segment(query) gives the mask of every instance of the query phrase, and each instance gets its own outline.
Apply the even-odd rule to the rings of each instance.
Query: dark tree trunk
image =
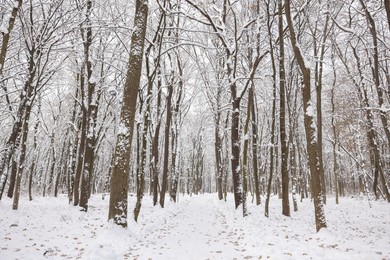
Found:
[[[236,86],[234,84],[231,88],[232,92],[232,100],[231,133],[231,151],[232,155],[231,162],[231,167],[233,179],[233,186],[235,206],[237,208],[243,201],[242,184],[243,186],[242,180],[240,162],[240,143],[239,132],[240,110],[240,99],[235,95],[236,90]]]
[[[320,50],[320,53],[318,53],[317,48],[317,39],[313,39],[314,45],[314,56],[317,57],[319,56],[315,66],[315,73],[316,95],[316,101],[317,101],[316,105],[317,111],[316,109],[317,121],[317,142],[318,146],[319,168],[319,172],[321,180],[321,187],[323,194],[323,201],[326,205],[326,185],[324,169],[323,156],[323,143],[322,124],[323,126],[322,119],[322,92],[323,70],[323,63],[325,52],[326,40],[329,33],[328,30],[329,25],[330,13],[328,12],[326,13],[324,29],[322,33],[322,38]],[[316,35],[313,36],[316,37]]]
[[[159,188],[158,169],[159,153],[158,149],[160,132],[161,124],[161,120],[159,117],[158,121],[154,134],[152,144],[152,168],[151,166],[153,182],[152,184],[153,194],[153,206],[157,205],[158,197],[158,186]],[[160,116],[161,96],[162,95],[161,90],[161,80],[158,80],[157,101],[157,111],[158,117]]]
[[[337,136],[338,138],[335,119],[336,118],[335,109],[335,99],[334,101],[335,96],[336,78],[337,80],[336,74],[336,70],[334,70],[334,76],[333,83],[331,91],[331,110],[332,114],[331,121],[332,130],[333,138],[333,174],[334,178],[333,183],[334,181],[335,200],[336,204],[339,204],[339,196],[338,177],[338,171],[337,150],[337,141],[338,143]],[[332,64],[334,64],[333,54],[332,56]]]
[[[85,146],[87,135],[87,125],[88,121],[87,114],[87,107],[85,107],[85,102],[82,102],[81,107],[81,114],[80,112],[81,120],[81,127],[78,134],[81,136],[78,139],[78,144],[77,161],[75,171],[75,175],[73,189],[73,205],[75,206],[79,205],[80,193],[80,183],[83,170],[83,162],[84,158]],[[81,75],[80,86],[80,94],[82,100],[86,99],[85,94],[85,77]]]
[[[113,219],[116,224],[127,227],[128,188],[128,184],[130,165],[130,161],[131,143],[133,135],[133,131],[136,109],[136,105],[137,95],[140,82],[145,35],[146,31],[148,15],[148,5],[147,0],[136,0],[135,16],[134,21],[134,28],[131,41],[129,62],[123,96],[123,103],[121,113],[120,128],[117,136],[117,140],[114,157],[115,155],[111,176],[109,212],[108,219]]]
[[[172,82],[168,84],[168,93],[166,107],[167,111],[166,112],[166,120],[165,124],[164,141],[164,154],[163,171],[161,188],[160,195],[160,205],[163,209],[164,207],[165,200],[165,196],[167,189],[168,180],[169,160],[169,143],[170,137],[169,139],[172,117],[172,101],[173,87]]]
[[[296,58],[303,76],[303,83],[302,90],[304,114],[304,122],[306,138],[306,142],[311,176],[312,180],[312,187],[314,204],[316,228],[317,232],[322,228],[326,228],[325,212],[323,206],[323,195],[321,187],[321,179],[320,172],[318,168],[319,162],[318,148],[316,138],[316,134],[315,129],[311,126],[315,125],[313,115],[313,108],[311,102],[311,74],[310,69],[306,63],[300,48],[299,48],[294,29],[291,14],[290,1],[286,0],[285,9],[290,35],[295,57]]]
[[[272,113],[271,117],[272,119],[271,126],[271,137],[270,158],[270,166],[268,180],[266,193],[265,210],[265,216],[269,218],[269,205],[272,186],[272,182],[274,171],[274,158],[275,144],[276,146],[275,139],[276,117],[276,74],[275,56],[274,53],[273,42],[271,38],[272,33],[271,28],[271,17],[270,6],[267,6],[268,19],[267,24],[269,36],[270,52],[272,68],[273,93]]]
[[[11,171],[9,183],[7,196],[10,198],[12,198],[14,193],[17,170],[18,170],[18,165],[15,159],[14,158],[11,162],[10,173]]]
[[[286,102],[286,97],[285,84],[286,80],[284,60],[284,41],[283,20],[282,13],[283,11],[282,0],[278,0],[278,20],[279,42],[279,80],[280,102],[280,115],[279,119],[280,123],[280,131],[281,153],[281,161],[282,191],[282,214],[286,216],[290,216],[289,191],[289,184],[288,161],[288,149],[287,145],[286,124],[286,110],[285,106]]]
[[[254,180],[255,190],[256,205],[260,205],[261,201],[260,194],[260,185],[259,180],[258,161],[257,144],[258,140],[257,138],[258,132],[256,118],[254,96],[254,85],[252,85],[252,86],[248,91],[248,99],[252,100],[251,103],[251,112],[252,140],[252,156],[253,176]]]
[[[215,121],[216,125],[215,126],[215,149],[216,167],[216,171],[217,177],[216,175],[217,183],[217,189],[219,201],[223,199],[223,176],[222,155],[222,140],[219,132],[220,130],[220,114],[217,110],[217,113]]]
[[[363,0],[359,0],[364,10],[367,20],[368,26],[372,35],[373,43],[372,52],[373,50],[373,64],[371,64],[372,70],[373,78],[377,92],[378,102],[380,108],[384,106],[384,97],[383,88],[380,81],[379,63],[378,40],[376,26],[375,22],[364,1]],[[387,140],[388,145],[390,146],[390,131],[387,118],[386,113],[383,109],[380,109],[379,113],[380,113],[380,117],[381,121]],[[382,188],[388,202],[390,203],[390,194],[383,171],[382,166],[379,172],[380,177],[382,184]]]
[[[179,60],[179,57],[176,58],[177,62],[178,69],[179,75],[179,80],[178,85],[177,98],[175,102],[174,114],[173,117],[174,124],[173,124],[172,147],[172,158],[173,182],[171,190],[171,198],[175,203],[178,191],[178,185],[179,181],[180,173],[179,167],[176,167],[177,161],[176,163],[178,144],[179,139],[178,126],[179,122],[180,107],[182,99],[183,87],[183,83],[182,79],[183,75],[183,71],[180,59]]]
[[[7,33],[2,32],[2,41],[0,53],[0,76],[4,75],[3,74],[3,70],[5,61],[7,54],[10,35],[13,30],[15,22],[18,12],[22,5],[23,0],[14,0],[14,3],[12,11],[8,22],[8,26],[6,29]]]
[[[19,209],[18,208],[20,195],[20,188],[21,180],[23,175],[23,171],[25,167],[25,161],[27,153],[27,140],[29,129],[29,123],[31,110],[31,106],[27,105],[25,110],[23,122],[21,141],[19,162],[15,183],[15,187],[13,201],[12,209],[15,210]]]

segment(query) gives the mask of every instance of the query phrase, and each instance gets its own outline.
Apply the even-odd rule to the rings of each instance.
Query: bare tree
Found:
[[[123,102],[115,151],[111,176],[111,183],[109,212],[108,219],[112,219],[117,224],[127,228],[128,184],[130,162],[131,142],[133,135],[133,131],[136,109],[136,103],[141,74],[144,43],[146,31],[148,14],[148,0],[137,0],[135,4],[134,29],[131,39],[130,54],[125,86],[124,85]]]
[[[237,80],[239,76],[240,55],[244,51],[240,48],[240,44],[245,37],[247,30],[256,23],[256,19],[250,16],[245,18],[242,23],[243,18],[238,19],[238,11],[235,7],[236,3],[232,3],[228,0],[223,1],[219,15],[219,19],[215,19],[213,14],[212,16],[208,10],[190,0],[185,1],[197,10],[202,17],[207,21],[203,24],[208,24],[215,34],[223,48],[226,70],[226,75],[230,91],[231,99],[231,170],[233,178],[234,195],[235,207],[238,208],[243,202],[243,196],[242,185],[243,187],[242,170],[240,160],[241,157],[240,152],[241,141],[240,128],[240,108],[242,99],[251,82],[255,76],[257,67],[262,59],[268,52],[263,53],[257,52],[250,63],[252,65],[248,70],[247,75],[242,75],[246,79],[242,85]],[[231,28],[232,30],[226,31],[225,28]],[[244,216],[246,207],[243,205]],[[229,31],[229,35],[225,34]]]
[[[8,27],[3,29],[0,33],[2,34],[2,41],[0,53],[0,79],[2,83],[2,81],[4,63],[7,55],[9,42],[10,38],[10,35],[13,30],[15,22],[18,12],[22,5],[23,0],[14,0],[15,5],[14,3],[11,13],[8,24]],[[2,84],[3,89],[6,86]]]
[[[326,227],[326,223],[323,202],[323,196],[321,188],[321,181],[320,172],[318,167],[319,163],[318,146],[317,147],[316,133],[314,128],[315,124],[314,119],[314,111],[311,99],[311,70],[305,59],[299,44],[297,40],[291,15],[290,1],[286,0],[285,5],[285,9],[288,26],[290,33],[290,37],[294,52],[303,77],[303,84],[302,89],[304,113],[304,121],[306,137],[306,142],[311,176],[312,180],[312,190],[314,203],[316,227],[317,232],[322,228]]]
[[[272,119],[271,128],[271,141],[270,139],[271,145],[269,154],[270,162],[270,167],[269,169],[270,173],[268,177],[267,189],[266,191],[265,212],[265,216],[268,217],[269,215],[269,206],[272,184],[273,177],[274,171],[274,158],[275,148],[276,140],[275,142],[276,114],[276,71],[275,56],[274,52],[273,41],[271,38],[272,32],[272,18],[270,10],[270,3],[267,4],[267,28],[269,35],[269,41],[272,70],[273,94],[272,110],[271,121]]]
[[[286,95],[285,84],[286,80],[284,50],[284,41],[283,18],[283,9],[282,0],[278,0],[278,21],[279,43],[279,80],[280,102],[280,131],[281,153],[281,158],[282,160],[281,165],[282,187],[282,214],[286,216],[290,216],[289,193],[289,184],[288,161],[288,153],[286,127]]]

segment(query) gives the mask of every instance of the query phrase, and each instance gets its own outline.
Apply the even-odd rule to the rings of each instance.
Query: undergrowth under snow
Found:
[[[30,202],[25,197],[21,199],[19,211],[11,210],[12,201],[5,197],[0,203],[0,260],[17,259],[148,259],[312,259],[390,259],[390,204],[383,201],[368,201],[364,198],[341,198],[339,206],[335,204],[333,198],[329,198],[326,207],[326,216],[328,227],[316,234],[312,201],[307,199],[298,204],[299,212],[291,212],[291,218],[281,216],[281,201],[276,198],[272,198],[269,218],[264,217],[264,205],[257,206],[249,203],[249,216],[242,219],[242,211],[234,209],[233,197],[231,193],[227,202],[217,200],[217,194],[205,194],[180,197],[178,204],[168,201],[164,209],[159,206],[153,207],[150,197],[145,196],[138,224],[131,219],[126,230],[107,221],[109,196],[102,200],[102,195],[96,195],[91,198],[88,213],[82,212],[78,208],[67,204],[67,198],[63,196],[58,198],[36,198]],[[130,210],[134,207],[135,199],[131,195],[129,205]]]

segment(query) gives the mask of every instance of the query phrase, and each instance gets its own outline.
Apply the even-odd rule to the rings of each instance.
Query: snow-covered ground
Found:
[[[89,212],[80,212],[78,208],[68,205],[66,197],[54,198],[36,198],[30,202],[25,197],[21,199],[19,211],[11,210],[11,200],[5,197],[0,203],[0,260],[18,259],[163,259],[312,259],[390,259],[390,204],[383,201],[374,201],[368,202],[366,198],[341,198],[339,205],[335,205],[333,198],[328,198],[326,209],[328,229],[316,233],[315,229],[312,203],[308,199],[299,204],[299,212],[292,212],[292,217],[288,218],[281,215],[281,201],[272,197],[269,219],[264,217],[264,204],[257,206],[249,204],[250,216],[242,218],[241,210],[234,210],[233,197],[230,193],[228,202],[218,201],[216,194],[180,197],[178,204],[168,201],[164,209],[152,206],[150,197],[145,197],[138,224],[131,219],[127,230],[107,222],[108,208],[108,196],[103,201],[101,194],[91,197]],[[135,198],[130,197],[129,208],[133,209]]]

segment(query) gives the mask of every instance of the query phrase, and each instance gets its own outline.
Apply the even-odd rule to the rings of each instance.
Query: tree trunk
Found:
[[[15,158],[11,161],[11,165],[10,170],[11,171],[9,183],[7,196],[10,198],[12,198],[14,193],[16,177],[18,168],[18,165]]]
[[[260,187],[259,178],[258,161],[257,144],[258,140],[257,137],[258,133],[255,109],[254,94],[254,84],[252,84],[252,86],[248,91],[248,99],[251,99],[251,112],[252,140],[252,160],[253,174],[255,190],[256,205],[260,205],[261,201],[260,194]]]
[[[81,183],[80,203],[80,207],[82,207],[86,212],[88,209],[88,201],[90,196],[91,186],[91,182],[94,171],[95,157],[96,135],[95,131],[96,125],[97,116],[98,108],[98,102],[95,104],[90,104],[88,110],[89,117],[88,122],[88,132],[86,140],[85,150],[84,152],[83,169]]]
[[[243,186],[242,178],[241,173],[242,175],[240,164],[240,143],[239,132],[240,110],[240,99],[236,97],[235,98],[236,94],[232,94],[232,100],[231,133],[231,151],[232,155],[231,162],[231,167],[233,179],[234,198],[236,210],[243,201],[242,184]],[[236,90],[236,85],[230,88],[234,89],[234,93]]]
[[[35,49],[32,49],[29,54],[30,54],[29,61],[29,78],[25,84],[22,92],[21,90],[19,107],[18,107],[16,119],[13,125],[10,136],[2,152],[0,162],[0,200],[1,200],[3,192],[4,191],[8,176],[8,166],[16,148],[18,147],[20,142],[16,142],[20,136],[22,130],[24,117],[27,104],[29,100],[31,100],[33,94],[33,90],[31,85],[35,76],[36,72],[36,68],[34,67],[34,63],[32,55],[35,53]]]
[[[73,141],[69,143],[69,164],[70,164],[67,171],[68,181],[68,200],[69,204],[72,202],[73,198],[73,191],[75,175],[75,172],[77,160],[77,150],[79,141],[79,137],[78,130],[75,129],[81,129],[81,122],[80,122],[76,119],[78,103],[77,102],[79,95],[80,92],[78,87],[76,87],[75,99],[74,102],[72,114],[71,122],[74,127],[72,127]],[[77,74],[77,81],[79,81],[79,74]]]
[[[279,119],[280,123],[280,131],[281,153],[281,161],[282,191],[282,214],[286,216],[290,216],[289,193],[289,184],[288,161],[288,152],[286,130],[286,110],[285,106],[286,102],[286,97],[285,84],[286,80],[284,60],[284,42],[283,19],[282,13],[283,11],[282,0],[278,0],[278,14],[279,48],[279,80],[280,102],[280,115]]]
[[[223,161],[224,168],[223,172],[226,174],[224,174],[223,183],[223,189],[224,199],[225,203],[227,201],[228,185],[228,173],[229,157],[228,142],[228,138],[225,138],[225,150],[224,163]],[[229,119],[229,111],[226,116],[225,125],[224,129],[228,129]],[[226,132],[225,131],[224,135],[227,135],[227,131],[225,130]]]
[[[249,133],[249,124],[251,116],[251,108],[253,100],[248,97],[247,112],[244,128],[244,133],[243,131],[244,136],[243,155],[242,163],[242,167],[243,191],[242,201],[243,205],[243,215],[244,217],[248,215],[247,208],[247,200],[248,180],[247,176],[248,154],[249,136],[248,131]]]
[[[337,134],[335,120],[336,115],[335,114],[335,106],[334,95],[336,83],[336,70],[334,70],[334,76],[333,85],[331,91],[331,114],[332,112],[331,121],[333,137],[333,168],[334,180],[335,200],[336,204],[339,204],[339,198],[338,177],[338,172],[337,151]],[[334,66],[334,60],[332,56],[332,63]]]
[[[276,113],[276,83],[274,83],[273,94],[272,116],[271,129],[271,137],[270,158],[270,166],[268,179],[266,196],[265,207],[265,216],[269,218],[269,205],[271,192],[272,184],[274,169],[274,157],[275,143]],[[275,75],[274,73],[274,77],[275,79]]]
[[[214,145],[215,150],[216,170],[217,188],[218,196],[219,200],[223,200],[223,175],[222,154],[222,139],[220,135],[220,113],[221,112],[217,111],[217,115],[215,117],[215,134],[214,132],[215,140],[215,147]]]
[[[141,209],[143,196],[144,196],[145,183],[145,179],[146,165],[145,166],[147,151],[147,132],[150,125],[149,123],[150,117],[150,101],[152,94],[152,86],[153,86],[152,82],[148,82],[148,86],[146,100],[145,98],[146,107],[143,118],[143,124],[142,131],[139,133],[142,134],[141,139],[141,150],[138,174],[137,175],[137,199],[135,207],[133,212],[134,216],[134,219],[137,223],[139,214]]]
[[[31,110],[31,106],[27,105],[25,109],[22,131],[20,150],[20,155],[18,168],[15,183],[15,187],[14,194],[12,210],[16,210],[18,209],[20,194],[20,189],[21,179],[23,175],[23,171],[25,167],[25,161],[27,152],[26,150],[28,133],[29,129],[29,123]]]
[[[149,112],[145,112],[143,125],[141,131],[141,125],[139,122],[137,125],[137,133],[140,137],[137,136],[137,157],[138,167],[136,173],[136,191],[137,199],[135,207],[133,212],[134,216],[134,219],[137,223],[139,214],[141,209],[142,203],[142,199],[144,195],[145,181],[145,169],[146,145],[147,145],[146,140],[147,123],[146,114]]]
[[[323,143],[322,124],[323,126],[322,117],[322,92],[323,70],[323,63],[325,51],[326,44],[326,40],[328,35],[328,28],[330,16],[330,12],[326,13],[324,29],[322,33],[322,40],[320,49],[320,53],[318,55],[317,48],[317,39],[313,39],[314,45],[314,57],[319,57],[317,61],[316,60],[315,71],[316,97],[317,127],[317,143],[318,147],[319,167],[319,172],[321,180],[321,187],[323,194],[323,201],[326,205],[326,185],[324,169],[323,160]]]
[[[160,205],[163,209],[164,208],[165,196],[167,189],[167,184],[169,165],[169,141],[170,129],[172,117],[172,106],[173,82],[169,83],[168,84],[168,93],[166,107],[167,107],[166,116],[165,128],[164,137],[164,154],[163,171],[161,188],[160,195]]]
[[[290,146],[291,144],[290,153],[290,166],[292,178],[292,190],[293,208],[294,212],[298,211],[297,198],[296,200],[297,186],[297,181],[298,183],[297,176],[296,158],[295,153],[296,155],[296,146],[295,141],[293,138],[293,131],[294,130],[290,129],[291,133],[290,134]]]
[[[95,93],[96,83],[92,76],[92,64],[90,60],[92,41],[92,26],[90,18],[92,7],[92,0],[86,0],[86,18],[84,22],[81,26],[81,35],[83,39],[84,54],[86,74],[86,77],[81,78],[86,80],[87,89],[80,89],[85,91],[83,102],[83,124],[85,123],[84,131],[85,131],[84,149],[80,151],[82,154],[81,185],[80,189],[80,205],[86,212],[88,209],[88,204],[94,167],[95,148],[96,140],[96,122],[100,93]]]
[[[272,68],[273,93],[272,113],[271,118],[272,116],[271,129],[271,138],[270,143],[271,141],[270,154],[270,166],[267,186],[265,206],[265,216],[269,218],[269,205],[272,186],[272,182],[274,170],[274,155],[275,145],[276,111],[276,71],[275,58],[273,44],[271,37],[272,33],[271,28],[271,23],[270,19],[271,19],[269,7],[268,5],[268,30],[269,36],[270,52]]]
[[[375,22],[364,1],[359,0],[364,10],[372,37],[373,41],[373,45],[372,49],[373,53],[373,70],[372,68],[373,77],[376,89],[377,90],[378,102],[380,109],[379,114],[380,112],[380,117],[382,124],[387,140],[389,147],[390,145],[390,131],[387,119],[386,112],[382,109],[384,105],[384,99],[383,88],[380,81],[379,62],[378,44],[378,40],[376,26]],[[383,168],[380,171],[380,176],[382,184],[383,191],[385,194],[387,201],[390,202],[390,194],[383,172]]]
[[[6,29],[6,31],[1,33],[3,37],[2,38],[2,42],[0,54],[0,78],[2,78],[4,65],[7,54],[10,35],[13,30],[17,14],[22,5],[23,0],[14,0],[14,3],[12,11],[8,22],[8,26]]]
[[[129,62],[123,96],[123,105],[121,111],[121,116],[114,157],[115,155],[114,163],[111,174],[111,182],[109,210],[108,220],[113,220],[115,224],[127,227],[128,177],[129,179],[131,143],[133,135],[133,131],[135,116],[137,95],[139,87],[141,74],[144,43],[145,38],[148,14],[148,4],[147,0],[136,0],[135,16],[134,21],[134,29],[131,39],[130,53]]]
[[[318,167],[319,164],[318,149],[315,130],[313,126],[315,125],[313,112],[313,108],[311,102],[311,74],[310,69],[304,58],[297,41],[291,16],[290,1],[286,0],[285,9],[290,35],[295,57],[296,58],[303,76],[303,84],[302,89],[304,113],[304,122],[306,137],[308,157],[310,170],[312,181],[313,201],[314,199],[315,216],[316,228],[317,232],[322,228],[326,228],[325,214],[323,204],[323,196],[321,186],[321,179]]]
[[[1,163],[0,172],[2,175],[0,185],[2,185],[1,189],[0,198],[1,198],[5,185],[6,184],[9,161],[14,152],[14,149],[18,146],[17,139],[20,138],[20,142],[21,148],[17,173],[16,175],[14,192],[13,209],[17,209],[18,207],[20,190],[20,185],[23,167],[25,167],[24,163],[26,155],[26,143],[28,132],[28,126],[30,115],[35,93],[34,90],[37,86],[38,82],[36,83],[34,88],[33,84],[37,71],[34,61],[34,57],[36,53],[36,48],[29,49],[28,72],[28,76],[23,89],[20,95],[20,102],[16,119],[13,126],[10,138],[8,140]]]
[[[183,83],[182,79],[183,75],[183,71],[181,63],[179,57],[176,57],[179,75],[178,89],[177,94],[177,100],[175,101],[175,105],[173,117],[173,128],[172,133],[173,131],[172,140],[172,162],[173,178],[173,182],[171,190],[171,198],[175,203],[178,192],[178,185],[179,181],[180,173],[179,167],[176,167],[177,161],[176,163],[178,144],[179,140],[178,125],[179,124],[178,119],[179,121],[180,106],[182,99],[183,87]]]
[[[73,188],[73,205],[75,206],[79,205],[80,193],[80,184],[81,178],[83,171],[83,163],[84,158],[85,146],[87,135],[87,125],[88,121],[87,112],[87,108],[85,102],[82,102],[81,107],[81,126],[78,141],[77,163],[76,163],[74,183]],[[85,99],[84,85],[85,83],[84,76],[81,76],[80,85],[81,100]]]
[[[51,193],[52,188],[53,184],[54,175],[56,160],[57,160],[56,155],[54,144],[55,137],[54,136],[54,131],[50,137],[50,153],[51,161],[49,173],[48,191],[48,193]]]
[[[153,192],[153,206],[157,205],[158,199],[158,190],[159,184],[158,171],[159,151],[158,149],[160,132],[161,124],[160,112],[161,100],[161,87],[162,83],[160,79],[158,80],[157,99],[157,112],[158,122],[155,130],[154,133],[152,144],[152,149],[151,154],[152,158],[151,163],[152,176],[153,180],[152,186]]]

